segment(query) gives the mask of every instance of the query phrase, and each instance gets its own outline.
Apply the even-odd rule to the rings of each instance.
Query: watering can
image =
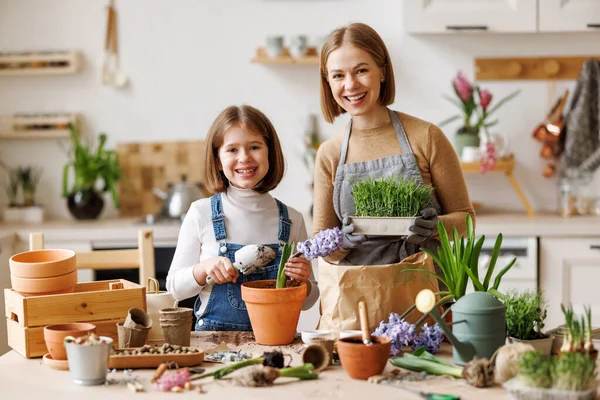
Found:
[[[177,307],[178,303],[169,292],[163,291],[159,291],[159,285],[157,280],[150,277],[147,283],[146,297],[147,311],[152,320],[152,327],[148,334],[148,343],[152,345],[158,345],[164,343],[164,334],[161,328],[160,319],[160,310],[167,308],[173,308]],[[150,288],[154,285],[154,289]]]
[[[452,306],[452,331],[437,311],[435,294],[430,289],[424,289],[417,294],[415,302],[417,309],[424,314],[430,314],[441,328],[453,347],[453,362],[458,365],[464,365],[475,357],[490,359],[496,350],[505,344],[506,336],[506,307],[494,296],[486,292],[473,292],[462,297]]]

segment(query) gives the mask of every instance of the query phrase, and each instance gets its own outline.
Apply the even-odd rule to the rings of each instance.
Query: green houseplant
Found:
[[[76,219],[93,219],[98,217],[104,205],[104,201],[96,188],[97,182],[102,181],[103,186],[100,192],[110,192],[115,206],[119,208],[119,200],[117,185],[122,176],[122,172],[116,151],[104,149],[108,135],[100,133],[98,144],[94,151],[92,143],[86,143],[81,139],[79,129],[70,123],[69,127],[72,147],[69,152],[69,161],[65,166],[63,172],[63,180],[62,195],[67,198],[69,210]],[[70,186],[69,175],[70,168],[74,174],[74,182]]]
[[[547,314],[546,303],[541,292],[530,290],[519,292],[512,290],[506,294],[504,301],[506,308],[506,318],[507,334],[509,342],[524,342],[531,345],[539,351],[548,355],[551,353],[554,338],[549,336],[542,332]]]
[[[385,177],[383,178],[368,178],[357,181],[352,187],[351,194],[354,200],[355,208],[355,214],[352,218],[355,228],[355,232],[370,235],[407,235],[411,233],[408,229],[414,222],[420,211],[428,207],[432,201],[433,189],[430,185],[420,184],[411,179],[406,179],[399,177]]]

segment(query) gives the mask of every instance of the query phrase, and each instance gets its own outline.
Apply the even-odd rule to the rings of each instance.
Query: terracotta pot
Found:
[[[11,257],[9,262],[10,268],[10,272],[13,277],[28,278],[45,278],[63,275],[76,270],[76,261],[75,252],[70,250],[48,249],[41,250],[29,251],[16,254]]]
[[[69,336],[78,337],[87,335],[96,332],[96,325],[89,323],[70,323],[68,324],[60,324],[48,325],[44,327],[44,338],[49,352],[53,360],[67,360],[66,350],[64,344],[64,337]]]
[[[13,290],[25,296],[32,295],[41,295],[67,293],[72,293],[77,283],[77,272],[76,270],[63,275],[44,278],[22,278],[11,275],[11,282]]]
[[[276,280],[259,280],[241,284],[241,296],[246,305],[256,342],[263,345],[285,345],[291,343],[294,339],[303,302],[307,296],[307,287],[304,282],[297,286],[275,289]]]
[[[373,345],[367,347],[362,341],[362,336],[354,336],[349,338],[341,339],[337,342],[337,350],[342,366],[349,376],[355,379],[365,380],[372,376],[381,374],[385,368],[388,359],[390,354],[391,342],[390,338],[379,336],[372,336]]]

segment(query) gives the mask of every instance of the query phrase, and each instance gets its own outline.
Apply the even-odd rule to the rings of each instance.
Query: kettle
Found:
[[[453,346],[453,361],[458,365],[464,365],[476,357],[490,359],[496,350],[505,344],[506,336],[506,307],[494,296],[486,292],[479,291],[470,293],[460,298],[452,307],[452,332],[437,310],[435,293],[428,289],[424,289],[417,294],[415,302],[416,308],[424,314],[428,314],[433,317]]]
[[[205,197],[200,189],[201,184],[196,185],[187,181],[187,177],[184,173],[181,177],[181,181],[173,185],[170,184],[168,192],[165,192],[155,187],[151,190],[155,195],[163,200],[163,204],[160,212],[161,216],[169,218],[179,218],[183,219],[191,204],[196,200]]]
[[[152,318],[152,327],[148,334],[148,343],[151,345],[161,345],[164,341],[164,334],[161,327],[160,320],[160,310],[167,308],[177,308],[178,303],[169,292],[163,291],[159,291],[159,286],[158,282],[155,278],[149,277],[147,283],[146,297],[147,311],[148,315]],[[151,290],[152,283],[156,289]]]

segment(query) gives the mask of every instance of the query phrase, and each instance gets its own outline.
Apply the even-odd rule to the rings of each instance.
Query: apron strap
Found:
[[[211,202],[211,207],[213,230],[215,237],[217,241],[225,239],[227,237],[224,219],[223,207],[222,206],[221,193],[211,196],[210,200]]]
[[[412,153],[412,149],[409,143],[404,129],[400,119],[396,112],[393,111],[388,108],[388,112],[403,154]],[[349,144],[349,141],[352,129],[352,120],[350,120],[346,132],[345,136],[340,149],[340,156],[338,164],[338,167],[344,164],[347,156],[347,152]]]
[[[278,236],[278,240],[286,243],[289,241],[292,221],[289,219],[287,206],[277,199],[275,199],[279,210],[279,221]]]

